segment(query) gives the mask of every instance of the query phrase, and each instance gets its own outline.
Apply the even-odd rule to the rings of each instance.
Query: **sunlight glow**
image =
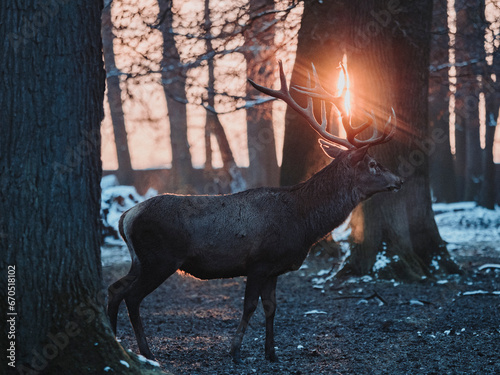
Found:
[[[351,85],[348,71],[347,66],[347,58],[344,54],[342,65],[343,63],[345,70],[345,75],[342,69],[340,69],[339,77],[337,83],[337,95],[341,94],[345,87],[346,89],[344,100],[344,107],[347,114],[349,116],[351,112],[351,91],[350,89]]]
[[[348,116],[350,115],[352,106],[351,101],[351,81],[349,77],[349,73],[347,70],[347,57],[345,54],[342,63],[345,69],[345,75],[343,70],[339,67],[340,72],[339,77],[337,81],[337,91],[336,95],[342,95],[344,88],[346,89],[344,97],[344,108]]]

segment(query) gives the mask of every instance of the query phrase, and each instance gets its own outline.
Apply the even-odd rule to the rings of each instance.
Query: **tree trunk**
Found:
[[[122,104],[120,84],[120,73],[115,64],[115,57],[113,47],[114,36],[111,15],[111,2],[108,3],[103,10],[102,15],[102,27],[103,51],[105,63],[107,88],[107,94],[110,110],[114,134],[118,164],[117,177],[120,184],[125,185],[133,185],[134,179],[129,150],[124,116]]]
[[[10,295],[12,303],[0,326],[3,335],[7,332],[7,317],[9,330],[15,337],[0,340],[3,356],[7,352],[13,355],[8,362],[3,357],[1,373],[44,374],[102,374],[106,366],[122,374],[142,373],[139,362],[123,350],[115,340],[104,311],[101,278],[100,249],[100,123],[103,116],[104,74],[100,34],[101,24],[101,1],[52,2],[48,4],[25,0],[0,6],[2,40],[0,79],[3,83],[0,98],[3,113],[1,125],[0,157],[0,247],[2,251],[0,270],[3,280],[10,274],[9,284],[15,287]],[[5,307],[7,302],[7,287],[2,282],[1,297]]]
[[[483,168],[483,176],[479,198],[478,203],[479,205],[488,209],[495,210],[495,165],[493,157],[493,152],[495,132],[497,124],[496,120],[493,120],[493,116],[490,116],[489,121],[487,121],[485,136],[485,148],[483,151],[483,158],[482,162]],[[498,115],[498,110],[496,112]]]
[[[430,180],[434,199],[438,202],[453,202],[457,200],[456,191],[456,177],[454,171],[453,156],[451,152],[449,134],[449,81],[448,77],[449,65],[449,39],[447,23],[447,0],[434,0],[430,57],[431,69],[429,80],[429,109],[430,137],[427,143],[427,150],[430,161]]]
[[[165,94],[167,104],[170,127],[170,136],[172,152],[172,168],[173,184],[174,188],[182,191],[189,190],[192,182],[192,163],[187,134],[187,117],[186,106],[187,100],[185,90],[185,73],[182,68],[179,75],[179,68],[181,65],[180,56],[176,46],[173,31],[173,15],[172,10],[173,2],[170,0],[159,0],[160,29],[163,37],[162,76],[162,82]]]
[[[247,137],[249,160],[247,179],[249,187],[270,186],[277,186],[279,182],[279,170],[277,162],[272,111],[272,102],[268,102],[247,109]],[[257,17],[260,13],[274,9],[274,0],[258,0],[249,2],[249,13],[251,18],[256,17],[251,28],[244,34],[245,40],[244,53],[247,65],[247,77],[257,80],[265,86],[272,87],[274,80],[275,56],[274,41],[274,14]],[[259,93],[247,82],[247,96],[250,97]]]
[[[455,105],[456,119],[456,126],[463,129],[465,133],[465,155],[464,194],[461,198],[465,200],[478,200],[482,170],[481,165],[479,106],[479,100],[480,86],[477,77],[483,74],[485,61],[484,42],[484,0],[455,0],[457,34],[455,38],[455,51],[457,67],[456,71],[457,77],[457,89]]]
[[[455,169],[454,167],[456,178],[457,200],[463,200],[465,196],[466,167],[466,133],[464,125],[461,121],[455,122]]]
[[[208,92],[207,103],[208,107],[206,113],[206,129],[215,135],[220,151],[224,169],[226,176],[219,184],[220,191],[214,191],[210,193],[226,193],[242,191],[246,189],[246,183],[243,178],[240,170],[236,164],[228,141],[223,127],[218,116],[215,112],[215,84],[214,61],[212,57],[207,60],[208,66]],[[205,0],[204,17],[205,15],[205,32],[210,36],[211,29],[210,0]],[[205,40],[206,46],[206,51],[207,55],[212,55],[214,50],[210,39],[208,36]]]
[[[497,121],[499,113],[500,99],[500,47],[496,44],[492,56],[492,65],[486,67],[486,74],[483,75],[483,83],[482,88],[485,96],[486,112],[486,121],[485,148],[483,151],[483,179],[480,194],[479,205],[489,209],[494,209],[496,200],[495,191],[495,166],[493,158],[494,140],[497,127]],[[490,75],[495,74],[496,80],[494,81]],[[486,24],[487,28],[492,25]]]
[[[345,4],[349,2],[345,1],[309,1],[305,2],[301,25],[298,36],[298,40],[296,60],[293,68],[290,86],[295,85],[307,86],[307,72],[311,70],[311,62],[315,65],[321,82],[331,82],[332,86],[325,85],[326,89],[333,93],[337,89],[333,84],[338,74],[337,66],[342,59],[347,46],[345,32],[349,22]],[[329,160],[318,146],[318,135],[310,127],[306,121],[292,109],[288,108],[285,117],[285,132],[280,180],[282,186],[293,185],[308,178],[327,164]],[[307,99],[302,95],[292,93],[298,103],[305,107]],[[320,120],[320,104],[315,101],[314,106],[316,115]]]
[[[350,255],[339,275],[354,274],[372,274],[381,278],[416,280],[438,273],[457,272],[458,268],[450,259],[444,242],[440,237],[432,212],[429,184],[427,144],[430,138],[428,123],[428,77],[432,0],[417,2],[405,1],[392,8],[373,0],[354,4],[351,11],[356,16],[353,20],[353,47],[348,55],[355,105],[367,110],[375,110],[376,117],[387,118],[391,105],[398,116],[398,132],[393,140],[370,151],[381,163],[400,174],[405,180],[405,187],[396,194],[378,194],[356,208],[351,219],[353,244]],[[375,263],[377,259],[384,258],[390,262],[380,269]]]

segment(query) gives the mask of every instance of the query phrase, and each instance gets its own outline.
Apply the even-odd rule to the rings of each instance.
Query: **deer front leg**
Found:
[[[265,353],[265,358],[270,361],[275,362],[279,360],[275,352],[274,343],[274,320],[276,308],[276,293],[275,293],[277,281],[277,276],[268,278],[262,288],[261,295],[262,301],[266,318],[266,330]]]
[[[230,353],[235,363],[240,364],[242,363],[240,351],[242,341],[250,319],[256,308],[259,300],[259,296],[262,283],[260,279],[249,275],[247,278],[247,282],[245,292],[243,314],[235,335],[232,341]]]

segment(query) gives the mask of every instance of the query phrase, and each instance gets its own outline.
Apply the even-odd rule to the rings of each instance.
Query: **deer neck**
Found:
[[[308,180],[298,186],[297,191],[301,204],[301,214],[304,217],[307,228],[307,236],[310,241],[315,242],[323,237],[346,220],[350,213],[361,200],[354,183],[354,174],[352,169],[342,160],[337,159],[313,176]]]

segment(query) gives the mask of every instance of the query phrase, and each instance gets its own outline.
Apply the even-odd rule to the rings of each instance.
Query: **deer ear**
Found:
[[[363,160],[368,150],[369,145],[366,145],[362,147],[351,152],[349,156],[349,160],[351,161],[352,165],[356,165],[359,162]]]
[[[329,157],[333,159],[338,157],[347,150],[339,148],[333,144],[326,141],[322,139],[318,139],[320,146],[325,154]]]

